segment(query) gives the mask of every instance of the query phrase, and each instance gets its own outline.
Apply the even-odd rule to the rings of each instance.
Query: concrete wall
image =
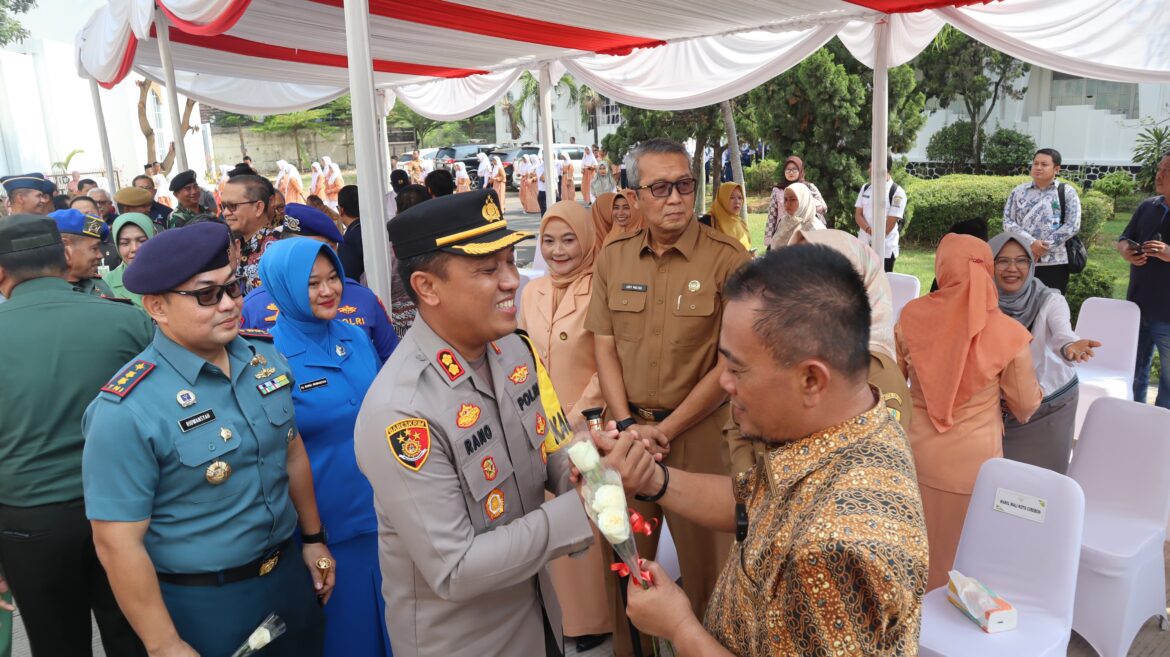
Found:
[[[274,175],[276,171],[276,161],[281,159],[296,164],[297,151],[293,136],[289,134],[260,133],[248,128],[243,128],[243,137],[247,152],[260,172]],[[310,167],[310,162],[327,155],[342,168],[352,168],[356,160],[351,129],[344,128],[325,136],[304,132],[300,135],[305,161],[300,168],[304,174]],[[213,150],[217,164],[233,165],[242,159],[239,129],[235,128],[223,128],[216,126],[211,129]]]

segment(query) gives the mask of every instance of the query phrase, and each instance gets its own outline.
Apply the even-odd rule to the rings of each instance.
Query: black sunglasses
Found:
[[[676,189],[682,197],[694,193],[697,183],[696,178],[684,178],[680,180],[672,182],[666,181],[661,181],[648,185],[644,185],[634,188],[637,190],[648,189],[653,197],[660,198],[666,198],[671,195],[672,189]]]
[[[236,278],[226,284],[210,286],[194,290],[169,290],[173,293],[194,298],[200,306],[209,307],[219,304],[225,293],[232,299],[240,298],[243,294],[243,284],[241,278]]]

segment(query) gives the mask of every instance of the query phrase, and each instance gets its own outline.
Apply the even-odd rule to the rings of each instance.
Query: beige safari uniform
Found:
[[[716,366],[722,314],[726,302],[722,294],[725,280],[750,257],[739,242],[693,220],[675,244],[659,257],[650,247],[648,228],[617,237],[602,250],[595,265],[592,296],[585,328],[598,335],[613,335],[629,403],[644,409],[674,410],[705,374]],[[733,541],[732,535],[707,529],[669,512],[667,518],[678,552],[683,585],[694,611],[701,618]],[[673,440],[665,464],[691,472],[729,475],[729,461],[721,431],[729,415],[726,404]],[[615,615],[615,655],[626,655],[630,649],[623,609]],[[657,546],[658,532],[649,537],[638,536],[639,553],[652,559]],[[662,510],[657,504],[633,502],[631,506],[647,517],[661,518]],[[635,413],[634,418],[639,424],[653,424]],[[621,410],[612,409],[615,418],[626,415]]]
[[[542,609],[560,640],[561,614],[546,566],[552,559],[584,549],[592,540],[592,530],[577,493],[568,482],[567,449],[546,455],[542,447],[551,426],[541,401],[534,358],[520,337],[513,334],[490,344],[485,354],[492,381],[486,385],[463,358],[419,317],[371,386],[356,421],[355,446],[358,464],[373,486],[379,523],[380,560],[387,619],[393,650],[397,657],[541,657],[546,653]],[[545,502],[545,488],[559,496]]]

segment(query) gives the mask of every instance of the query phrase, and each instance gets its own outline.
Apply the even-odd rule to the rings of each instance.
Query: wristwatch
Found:
[[[636,424],[635,418],[630,417],[623,420],[618,421],[616,424],[617,429],[623,432],[627,430],[632,426]]]
[[[302,533],[302,544],[320,544],[327,543],[327,531],[323,523],[318,533],[310,534],[306,534]]]

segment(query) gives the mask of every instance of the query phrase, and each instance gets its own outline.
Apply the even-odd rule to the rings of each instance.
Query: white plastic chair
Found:
[[[898,320],[901,312],[906,304],[920,295],[921,283],[917,277],[909,275],[890,272],[886,274],[891,287],[895,324]]]
[[[1082,304],[1075,331],[1083,339],[1093,339],[1101,342],[1102,346],[1096,349],[1094,359],[1077,366],[1080,390],[1075,433],[1079,435],[1087,411],[1095,399],[1105,397],[1132,400],[1137,344],[1140,321],[1140,311],[1137,305],[1128,301],[1093,297],[1085,300]]]
[[[677,582],[681,576],[677,552],[670,530],[664,517],[662,520],[658,546],[655,560],[668,574],[672,580]]]
[[[1066,657],[1073,620],[1073,604],[1084,517],[1084,496],[1077,482],[1053,471],[996,457],[981,466],[966,517],[953,568],[989,587],[1018,610],[1019,625],[1016,629],[988,635],[947,600],[947,586],[928,592],[923,601],[920,653],[923,657],[999,656],[1008,657]],[[994,510],[999,488],[1044,499],[1043,523]]]
[[[1124,657],[1142,625],[1152,616],[1160,616],[1163,630],[1167,628],[1165,570],[1163,548],[1170,511],[1170,410],[1126,400],[1103,398],[1092,403],[1068,473],[1083,487],[1086,504],[1084,534],[1081,552],[1073,627],[1102,657]]]

